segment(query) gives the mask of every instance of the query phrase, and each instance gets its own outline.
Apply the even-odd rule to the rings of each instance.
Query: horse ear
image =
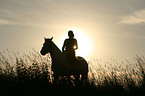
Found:
[[[46,38],[44,36],[44,41],[46,41]]]
[[[51,41],[53,38],[52,36]]]

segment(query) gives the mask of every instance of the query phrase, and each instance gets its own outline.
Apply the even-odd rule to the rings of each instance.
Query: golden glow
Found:
[[[76,49],[76,46],[74,46],[74,49]]]
[[[74,33],[76,40],[77,38],[78,45],[78,49],[76,50],[76,54],[77,56],[81,56],[85,58],[91,57],[90,56],[93,49],[93,47],[90,37],[85,33],[86,32],[78,29],[71,29]]]

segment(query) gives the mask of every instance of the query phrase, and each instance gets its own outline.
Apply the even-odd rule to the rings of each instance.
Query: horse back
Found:
[[[79,73],[80,74],[84,73],[88,73],[88,64],[86,60],[82,57],[78,56],[76,56],[76,62],[69,62],[67,59],[65,54],[63,53],[59,54],[56,55],[60,57],[59,58],[55,58],[52,63],[52,68],[53,72],[60,74],[67,74],[65,73],[71,74],[75,74]]]

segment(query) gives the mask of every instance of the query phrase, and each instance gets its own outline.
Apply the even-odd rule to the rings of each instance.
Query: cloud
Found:
[[[7,25],[18,24],[15,22],[2,19],[0,19],[0,25]]]
[[[137,11],[136,11],[126,16],[122,16],[121,19],[120,23],[129,24],[136,24],[145,23],[145,9]]]

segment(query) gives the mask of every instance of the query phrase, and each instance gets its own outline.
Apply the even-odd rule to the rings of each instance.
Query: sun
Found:
[[[76,56],[80,56],[86,59],[89,59],[89,56],[90,58],[93,51],[93,45],[91,39],[90,38],[92,37],[89,37],[89,33],[86,32],[80,29],[76,28],[69,28],[65,31],[66,33],[61,36],[60,37],[57,42],[59,42],[58,45],[59,48],[61,49],[65,39],[68,38],[68,31],[71,30],[72,30],[74,34],[74,38],[77,39],[78,47],[78,49],[76,51]]]
[[[81,56],[85,58],[89,58],[93,50],[93,46],[90,38],[88,34],[84,31],[77,29],[72,29],[72,30],[74,33],[76,40],[77,38],[78,45],[78,49],[76,51],[76,56]]]

